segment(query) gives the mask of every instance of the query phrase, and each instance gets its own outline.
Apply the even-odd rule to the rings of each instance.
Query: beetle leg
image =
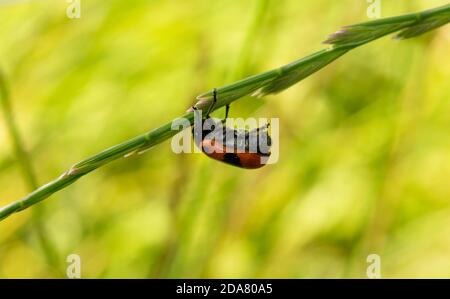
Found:
[[[225,118],[226,120],[228,117],[230,107],[229,103],[227,106],[226,104]]]
[[[213,90],[213,101],[209,107],[208,108],[207,112],[205,116],[207,118],[209,118],[209,115],[212,110],[217,102],[217,90],[215,87]]]

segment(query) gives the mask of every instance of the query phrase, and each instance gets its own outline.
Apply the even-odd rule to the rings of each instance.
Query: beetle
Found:
[[[192,132],[196,146],[212,159],[223,162],[227,164],[246,169],[255,169],[263,167],[266,163],[270,156],[271,139],[268,132],[269,124],[263,126],[252,130],[236,129],[228,127],[224,125],[229,113],[229,105],[226,106],[225,118],[219,121],[212,119],[209,115],[217,101],[217,90],[213,88],[213,100],[201,122],[201,131],[193,125]],[[198,110],[194,105],[191,110]]]

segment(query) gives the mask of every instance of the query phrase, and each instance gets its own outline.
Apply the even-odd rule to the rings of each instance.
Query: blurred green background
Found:
[[[260,99],[246,98],[233,105],[230,116],[280,117],[280,158],[278,163],[253,171],[238,169],[214,161],[201,154],[175,155],[167,141],[141,156],[118,160],[92,173],[38,205],[0,222],[0,277],[65,277],[68,254],[80,254],[82,277],[178,277],[182,278],[311,277],[366,277],[367,255],[375,253],[381,256],[381,277],[450,277],[450,62],[449,58],[450,30],[448,26],[416,39],[400,41],[385,38],[352,51],[334,63],[281,94]],[[368,20],[366,10],[369,4],[364,0],[271,1],[263,0],[119,1],[81,0],[81,19],[69,19],[66,15],[67,1],[43,1],[0,1],[0,66],[8,83],[14,115],[40,185],[56,177],[73,164],[110,146],[147,131],[183,114],[199,93],[284,64],[323,48],[321,41],[341,26]],[[20,169],[2,111],[0,111],[0,206],[27,195],[30,189]],[[382,17],[417,11],[443,5],[448,1],[382,0]]]

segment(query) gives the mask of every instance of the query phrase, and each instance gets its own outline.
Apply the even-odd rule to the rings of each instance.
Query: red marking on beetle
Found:
[[[257,169],[264,166],[271,153],[263,153],[260,151],[254,152],[250,152],[247,147],[244,152],[238,151],[236,145],[232,147],[222,144],[224,143],[207,136],[212,131],[204,130],[203,129],[200,143],[196,145],[209,157],[215,160],[223,162],[227,164],[246,169]],[[266,131],[267,125],[258,129],[259,130],[264,130],[264,133],[267,134],[266,139],[270,141],[270,137]],[[194,129],[193,127],[193,135],[195,136]],[[226,130],[232,130],[231,128]]]

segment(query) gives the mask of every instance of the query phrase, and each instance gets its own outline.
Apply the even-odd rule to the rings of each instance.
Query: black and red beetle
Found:
[[[235,166],[248,169],[255,169],[260,168],[265,165],[270,156],[271,139],[268,130],[269,124],[252,130],[236,129],[230,128],[224,125],[228,115],[229,109],[229,105],[226,106],[226,112],[225,119],[221,120],[213,120],[209,115],[217,101],[217,92],[215,88],[213,91],[213,101],[209,107],[201,123],[202,127],[198,129],[194,124],[192,132],[196,146],[202,150],[206,155],[213,159]],[[191,110],[197,110],[194,106]]]

